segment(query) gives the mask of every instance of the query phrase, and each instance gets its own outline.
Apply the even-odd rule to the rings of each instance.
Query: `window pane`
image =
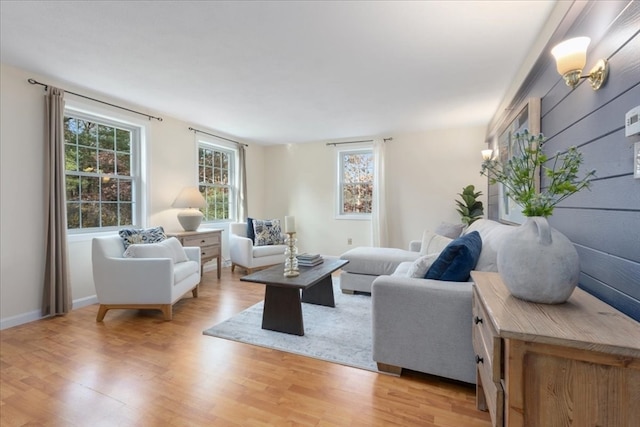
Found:
[[[120,179],[119,182],[119,197],[120,201],[132,202],[133,201],[132,194],[132,182],[129,180]]]
[[[97,147],[97,125],[91,122],[78,119],[78,128],[79,132],[78,139],[78,144],[90,147]]]
[[[88,172],[96,172],[97,168],[97,154],[95,149],[83,147],[79,147],[78,152],[79,166],[81,171]]]
[[[222,163],[221,166],[224,169],[228,169],[229,167],[229,157],[228,153],[222,153],[221,158]]]
[[[76,176],[68,175],[65,177],[66,197],[66,201],[80,201],[80,179]]]
[[[104,203],[104,201],[118,201],[118,180],[107,176],[101,178],[102,182],[101,189],[101,199]]]
[[[133,220],[132,211],[133,211],[131,203],[119,203],[119,216],[120,226],[131,225],[133,224]]]
[[[76,119],[68,117],[64,117],[64,131],[65,143],[73,144],[73,145],[77,144],[77,123]]]
[[[205,155],[204,158],[204,165],[209,167],[213,166],[213,151],[211,150],[204,150]]]
[[[89,200],[94,201],[98,201],[100,197],[99,188],[100,188],[99,181],[99,177],[81,177],[81,200],[85,201]],[[84,224],[84,217],[83,222]]]
[[[80,228],[80,203],[67,203],[67,225],[68,229],[75,229]]]
[[[102,203],[101,208],[101,220],[102,218],[101,225],[103,227],[114,226],[118,226],[118,207],[117,203]]]
[[[221,169],[216,167],[216,168],[213,169],[213,181],[214,183],[218,184],[222,183],[221,174]]]
[[[97,203],[81,203],[81,228],[100,227],[100,204],[96,202]]]
[[[118,151],[130,153],[131,151],[131,132],[127,130],[119,129],[115,129],[116,146],[116,150]]]
[[[115,128],[103,125],[98,125],[97,129],[98,135],[98,143],[99,147],[105,149],[114,150],[115,148],[114,141],[115,143]]]
[[[117,168],[116,172],[118,175],[131,176],[131,164],[130,166],[131,159],[131,155],[122,153],[117,153]]]
[[[68,144],[65,144],[65,169],[68,171],[78,171],[77,156],[77,146]]]
[[[111,151],[99,150],[98,153],[98,162],[99,172],[105,174],[111,174],[115,173],[115,152]]]

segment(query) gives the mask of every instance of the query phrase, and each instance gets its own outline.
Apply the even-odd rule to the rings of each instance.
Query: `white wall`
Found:
[[[197,177],[196,154],[197,150],[194,135],[188,128],[191,124],[96,93],[16,68],[0,64],[0,241],[1,245],[0,280],[0,329],[39,318],[44,270],[44,226],[42,217],[44,180],[42,169],[43,164],[44,92],[41,86],[30,85],[27,81],[29,77],[75,92],[162,117],[162,122],[127,113],[66,94],[65,98],[106,110],[110,115],[144,123],[147,127],[146,155],[147,180],[144,184],[147,194],[148,205],[143,226],[162,225],[168,231],[181,229],[175,216],[178,211],[169,207],[182,187],[195,184]],[[72,295],[75,308],[94,301],[95,297],[90,258],[90,235],[69,237],[69,249]],[[264,184],[263,146],[250,145],[247,149],[247,162],[250,208],[259,216],[263,216]],[[224,245],[224,254],[228,259],[228,248]],[[220,134],[214,130],[202,128],[202,130]]]
[[[194,134],[187,129],[192,124],[110,98],[104,95],[8,66],[0,65],[0,329],[40,318],[44,252],[43,209],[43,88],[26,82],[29,77],[79,93],[163,117],[163,122],[142,120],[148,128],[147,155],[147,200],[146,225],[163,225],[167,231],[179,229],[174,210],[169,207],[182,186],[195,184],[196,175],[196,150]],[[300,250],[328,255],[338,255],[354,246],[370,244],[370,221],[335,220],[335,187],[336,165],[335,150],[324,142],[264,147],[252,144],[247,149],[248,195],[249,215],[258,218],[282,218],[286,215],[296,215]],[[417,134],[393,135],[394,141],[387,143],[387,164],[390,242],[392,246],[406,248],[410,240],[420,239],[424,228],[434,228],[442,221],[458,222],[454,201],[463,187],[471,183],[483,191],[487,181],[480,176],[480,151],[484,146],[485,127],[452,129]],[[90,238],[72,236],[69,242],[72,296],[75,307],[94,302],[95,296],[90,263]],[[228,258],[228,247],[223,241],[223,255]],[[122,110],[112,109],[111,114],[121,116]],[[353,246],[347,246],[347,238],[352,238]],[[218,134],[214,129],[203,129]]]
[[[411,240],[421,239],[423,230],[427,228],[434,229],[442,221],[459,222],[459,216],[456,210],[455,200],[466,185],[472,184],[485,193],[486,179],[480,175],[481,161],[480,151],[485,148],[484,137],[486,129],[482,126],[470,128],[441,130],[417,134],[393,135],[393,141],[387,142],[386,151],[387,194],[390,246],[406,248]],[[338,255],[354,246],[371,245],[370,221],[335,219],[337,158],[334,147],[326,146],[326,141],[306,144],[295,144],[266,147],[265,152],[269,196],[265,202],[265,211],[277,218],[282,218],[286,215],[296,215],[298,247],[301,252],[316,252],[328,255]],[[347,238],[352,238],[352,246],[347,245]],[[486,205],[486,193],[480,198]]]

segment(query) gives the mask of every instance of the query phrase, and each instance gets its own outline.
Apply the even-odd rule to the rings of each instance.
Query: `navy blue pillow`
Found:
[[[425,276],[426,279],[433,279],[447,281],[463,282],[468,280],[471,272],[475,267],[479,258],[482,247],[482,240],[478,232],[474,231],[456,239],[449,243],[430,267]]]
[[[248,238],[250,238],[252,242],[255,242],[255,232],[253,224],[253,218],[248,217],[247,220],[247,230],[246,234]]]

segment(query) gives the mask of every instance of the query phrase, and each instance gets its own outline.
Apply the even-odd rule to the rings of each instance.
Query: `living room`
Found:
[[[296,217],[300,250],[336,256],[353,247],[370,245],[370,222],[335,219],[335,149],[325,143],[360,139],[393,137],[387,144],[387,180],[393,184],[387,198],[389,209],[389,246],[404,248],[426,228],[435,227],[442,221],[458,222],[454,199],[464,186],[472,184],[483,190],[487,216],[498,220],[498,193],[480,173],[480,153],[495,136],[491,134],[505,118],[504,110],[517,108],[522,101],[534,96],[542,99],[541,131],[552,138],[548,150],[560,150],[573,143],[583,147],[587,166],[596,170],[598,179],[592,189],[567,200],[549,221],[576,243],[582,262],[581,286],[638,321],[640,317],[640,180],[633,178],[633,138],[624,137],[624,114],[636,105],[640,95],[639,60],[640,40],[637,29],[640,16],[638,2],[616,1],[567,3],[552,29],[538,39],[540,57],[534,56],[518,82],[507,82],[510,96],[488,122],[461,126],[454,123],[439,129],[355,134],[295,143],[263,145],[247,141],[247,197],[251,216],[262,218]],[[197,135],[188,128],[192,126],[231,139],[240,139],[234,133],[221,131],[215,124],[200,127],[187,118],[172,117],[149,106],[136,105],[111,96],[107,85],[94,90],[48,74],[46,64],[33,64],[30,69],[2,63],[0,73],[2,190],[1,195],[2,216],[1,329],[39,320],[44,269],[42,208],[43,204],[43,89],[26,83],[28,78],[164,118],[162,122],[133,117],[127,113],[69,95],[67,104],[134,121],[145,128],[149,137],[145,155],[147,162],[144,216],[147,226],[162,225],[169,231],[181,229],[171,204],[183,186],[193,185],[197,172]],[[594,92],[585,83],[571,91],[557,73],[551,57],[542,48],[580,34],[593,38],[587,68],[599,58],[609,59],[611,72],[605,87]],[[72,294],[76,310],[96,302],[90,258],[91,237],[70,234],[69,243]],[[15,162],[16,158],[28,158],[33,169],[26,175],[24,162]],[[223,258],[228,261],[228,249],[223,238]],[[227,224],[214,225],[226,229]]]

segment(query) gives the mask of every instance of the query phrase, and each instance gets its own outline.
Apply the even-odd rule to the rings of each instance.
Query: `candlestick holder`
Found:
[[[286,232],[287,236],[286,241],[287,248],[285,250],[284,277],[297,277],[299,274],[297,255],[298,250],[295,245],[297,241],[295,237],[296,232]]]

